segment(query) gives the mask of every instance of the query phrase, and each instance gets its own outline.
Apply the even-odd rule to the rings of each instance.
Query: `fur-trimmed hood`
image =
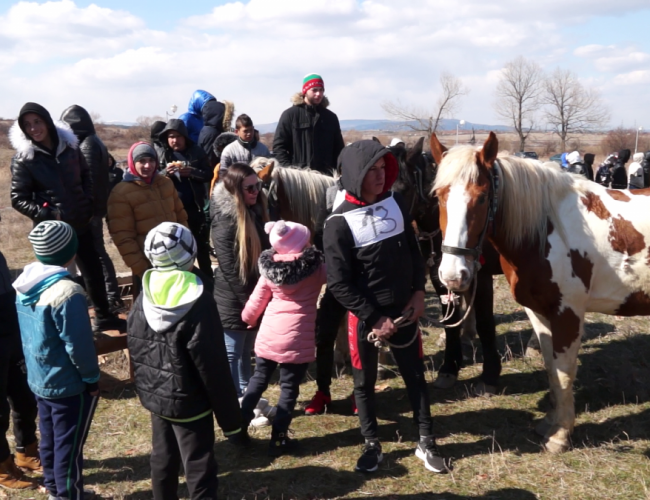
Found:
[[[293,105],[296,106],[304,104],[304,96],[301,92],[297,92],[292,96],[290,100]],[[329,99],[325,95],[319,106],[324,108],[328,108],[330,104]]]
[[[20,127],[17,119],[9,130],[9,139],[13,148],[17,151],[16,156],[21,159],[25,159],[29,160],[33,159],[36,150],[46,153],[46,151],[38,147],[23,131]],[[78,139],[68,124],[62,121],[54,121],[54,123],[59,139],[56,154],[57,157],[64,151],[67,146],[73,149],[77,149],[79,143]]]
[[[214,217],[214,213],[218,212],[224,216],[231,217],[236,219],[237,215],[237,209],[235,197],[227,190],[222,182],[218,182],[214,189],[211,200],[211,216]]]
[[[324,261],[323,253],[312,246],[305,249],[297,259],[276,261],[273,257],[278,253],[272,248],[261,253],[259,260],[259,264],[260,274],[273,283],[277,285],[293,285],[307,278],[317,271]]]

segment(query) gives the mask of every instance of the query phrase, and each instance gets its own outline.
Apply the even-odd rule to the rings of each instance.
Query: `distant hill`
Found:
[[[379,131],[396,132],[410,129],[402,122],[383,119],[376,120],[360,119],[340,120],[341,129],[344,131],[352,130],[365,131]],[[511,131],[512,127],[500,125],[489,125],[466,122],[459,130],[489,130],[503,132]],[[442,130],[455,130],[459,120],[453,119],[443,119],[438,127]],[[277,122],[272,123],[256,125],[261,134],[274,132],[277,126]],[[414,125],[416,122],[407,122]]]

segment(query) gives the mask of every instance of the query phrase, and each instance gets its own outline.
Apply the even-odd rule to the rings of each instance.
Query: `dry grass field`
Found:
[[[467,348],[468,366],[462,370],[458,386],[444,391],[431,388],[432,412],[441,450],[453,463],[452,473],[433,476],[413,454],[417,432],[412,422],[404,386],[398,376],[377,383],[380,429],[385,459],[377,474],[363,475],[353,472],[361,442],[357,420],[350,412],[349,396],[353,385],[348,371],[333,381],[334,402],[328,415],[307,418],[300,410],[316,390],[312,377],[303,384],[292,428],[302,445],[299,454],[271,460],[266,454],[269,427],[255,431],[251,448],[238,450],[223,439],[219,430],[215,449],[219,465],[220,499],[307,499],[338,498],[459,500],[464,499],[650,499],[650,337],[646,318],[622,319],[595,314],[587,316],[586,337],[580,356],[580,365],[575,389],[577,418],[572,450],[561,455],[546,454],[533,430],[535,420],[542,416],[549,403],[546,377],[541,360],[521,356],[532,329],[521,307],[513,302],[503,276],[495,279],[495,304],[499,349],[504,362],[499,395],[492,397],[470,398],[470,389],[481,369],[481,347]],[[85,450],[87,485],[105,499],[151,499],[148,461],[151,448],[149,415],[140,405],[131,384],[126,382],[127,372],[123,354],[118,353],[102,358],[102,395]],[[14,270],[33,260],[25,237],[32,224],[9,207],[9,151],[0,149],[0,248]],[[440,329],[427,328],[424,347],[430,382],[442,360]],[[7,494],[9,498],[47,498],[42,493]],[[428,294],[428,315],[439,314],[433,295]],[[272,403],[278,399],[278,385],[273,385],[267,394]],[[108,241],[117,266],[124,266]],[[187,498],[187,491],[182,483],[181,498]]]

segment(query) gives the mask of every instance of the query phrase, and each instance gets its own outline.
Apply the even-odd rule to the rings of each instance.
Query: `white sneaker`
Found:
[[[250,426],[255,428],[262,427],[270,426],[272,424],[271,423],[267,417],[263,416],[259,416],[255,418],[250,422]]]

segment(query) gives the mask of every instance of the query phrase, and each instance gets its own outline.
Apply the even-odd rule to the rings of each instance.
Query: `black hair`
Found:
[[[238,130],[243,127],[248,127],[253,126],[253,122],[251,118],[247,115],[246,114],[242,114],[237,117],[235,125],[236,125],[236,129]]]

